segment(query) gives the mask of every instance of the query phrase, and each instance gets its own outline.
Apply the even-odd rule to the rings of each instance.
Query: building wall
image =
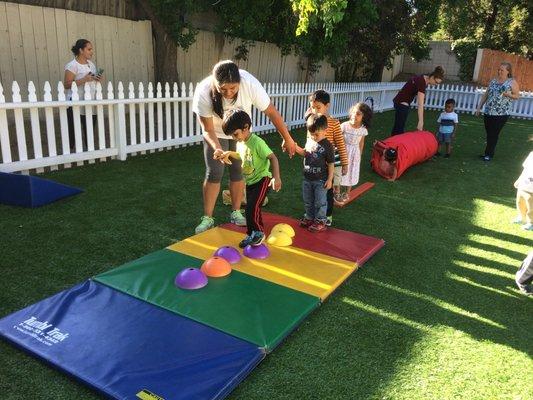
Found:
[[[235,54],[235,48],[243,42],[239,39],[231,40],[213,32],[203,30],[198,33],[195,43],[186,51],[178,48],[177,62],[179,78],[183,82],[197,82],[209,75],[214,64],[220,60],[233,59]],[[305,59],[292,55],[282,56],[280,49],[274,44],[256,41],[249,49],[247,60],[236,61],[242,69],[249,71],[262,82],[305,82],[305,71],[300,68],[300,61],[305,63]],[[308,81],[313,82],[334,82],[334,70],[327,62],[322,62],[320,70]]]
[[[391,68],[390,69],[386,68],[384,68],[382,76],[382,82],[390,82],[394,80],[396,76],[398,76],[402,71],[404,60],[404,53],[397,55],[396,54],[393,60],[393,64]]]
[[[99,68],[104,68],[104,80],[117,81],[149,82],[154,80],[154,65],[151,26],[150,21],[136,21],[53,8],[26,5],[0,1],[0,81],[3,85],[7,102],[11,97],[11,89],[12,81],[18,81],[22,94],[26,93],[27,83],[32,80],[41,96],[45,81],[50,81],[54,93],[58,81],[62,80],[64,75],[64,65],[74,57],[69,50],[78,38],[86,38],[93,43],[95,50],[94,61]]]
[[[432,41],[430,44],[430,59],[419,62],[414,61],[407,53],[404,58],[402,72],[410,74],[420,74],[432,72],[437,65],[444,67],[446,80],[459,81],[459,65],[454,54],[451,49],[451,42],[447,41]]]

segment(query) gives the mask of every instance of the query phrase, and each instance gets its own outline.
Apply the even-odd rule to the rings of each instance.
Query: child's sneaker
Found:
[[[446,153],[444,156],[444,158],[450,158],[451,154],[450,153]]]
[[[343,198],[341,193],[338,193],[334,194],[334,201],[339,204],[342,204],[343,202]]]
[[[252,241],[252,235],[248,235],[239,243],[239,247],[242,248],[244,248],[248,246],[249,245],[251,245]]]
[[[195,228],[195,233],[198,234],[214,227],[214,218],[209,216],[205,215],[201,217],[201,221],[199,225]]]
[[[265,236],[263,232],[257,231],[253,231],[251,237],[251,243],[249,243],[253,246],[258,246],[264,242]]]
[[[299,225],[302,227],[307,228],[312,225],[314,221],[305,217],[300,220]]]
[[[332,222],[333,220],[332,216],[327,216],[326,219],[325,225],[328,226],[332,226]]]
[[[264,241],[265,237],[264,233],[259,231],[253,231],[252,234],[248,235],[239,243],[239,247],[241,248],[245,248],[249,245],[254,246],[258,246]]]
[[[533,224],[531,223],[527,223],[523,225],[522,224],[522,229],[530,231],[533,231]]]
[[[308,229],[308,230],[312,232],[321,232],[326,230],[327,229],[326,224],[325,222],[317,221],[310,225]]]
[[[342,201],[345,202],[349,199],[349,192],[344,192],[342,195]]]
[[[522,217],[520,216],[518,216],[514,218],[511,222],[511,223],[516,224],[522,224]]]
[[[238,226],[246,226],[246,218],[243,216],[241,211],[239,210],[233,210],[230,216],[230,222]]]

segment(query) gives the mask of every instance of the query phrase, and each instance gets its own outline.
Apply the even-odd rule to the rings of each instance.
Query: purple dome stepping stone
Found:
[[[182,289],[190,290],[199,289],[207,285],[208,281],[206,276],[200,269],[196,268],[186,268],[177,275],[175,279],[175,285]]]
[[[243,253],[246,257],[254,259],[264,259],[270,256],[270,252],[266,245],[262,244],[258,246],[255,246],[249,245],[244,248]]]
[[[223,246],[216,250],[213,256],[216,256],[221,257],[227,260],[230,264],[234,264],[238,263],[241,259],[241,255],[239,251],[235,248],[230,246]]]

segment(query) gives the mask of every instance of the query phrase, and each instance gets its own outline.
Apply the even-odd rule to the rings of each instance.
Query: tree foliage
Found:
[[[441,35],[453,41],[453,47],[461,67],[460,76],[464,79],[471,80],[476,54],[475,48],[488,48],[522,55],[531,59],[533,58],[533,2],[526,0],[445,0],[440,15]]]
[[[246,58],[250,46],[257,40],[276,44],[285,55],[291,52],[305,56],[308,61],[304,68],[311,73],[316,71],[321,60],[328,60],[335,68],[337,81],[380,80],[383,67],[391,66],[392,56],[405,51],[418,60],[428,56],[427,42],[438,29],[440,36],[454,41],[454,49],[464,69],[463,77],[471,76],[467,68],[473,66],[476,46],[487,47],[532,56],[533,27],[531,22],[533,13],[531,0],[217,0],[149,0],[161,21],[167,28],[169,34],[180,47],[186,49],[194,42],[197,31],[189,22],[189,15],[210,11],[216,16],[215,31],[230,37],[237,37],[244,40],[237,50],[236,57]]]

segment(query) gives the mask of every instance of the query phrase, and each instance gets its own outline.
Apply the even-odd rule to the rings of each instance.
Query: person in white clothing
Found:
[[[72,100],[72,84],[74,81],[79,89],[80,96],[80,100],[83,100],[84,89],[86,84],[90,85],[92,96],[94,98],[96,83],[102,80],[103,70],[97,70],[95,64],[91,61],[94,51],[92,43],[86,39],[78,39],[71,50],[75,58],[65,65],[64,81],[63,81],[66,92],[66,100]],[[72,106],[67,109],[67,114],[69,129],[69,138],[71,151],[75,148],[74,122]],[[83,131],[86,132],[86,119],[84,116],[80,118]],[[80,114],[84,115],[85,111],[84,107],[80,107]]]
[[[239,69],[237,65],[230,60],[218,62],[214,67],[211,75],[200,82],[196,87],[193,98],[192,110],[196,114],[202,129],[204,140],[204,159],[206,167],[206,173],[203,185],[204,214],[199,225],[195,229],[196,234],[202,232],[214,226],[213,212],[220,189],[220,184],[225,166],[221,159],[225,151],[235,151],[236,142],[225,135],[222,129],[222,120],[225,112],[229,110],[240,109],[252,116],[252,106],[267,115],[283,138],[282,148],[292,156],[295,150],[295,144],[281,116],[271,101],[264,88],[256,78],[246,71]],[[244,187],[240,162],[235,161],[228,165],[230,172],[230,190],[232,206],[230,221],[237,225],[246,226],[246,220],[240,210]]]
[[[359,181],[360,164],[364,145],[365,138],[368,134],[368,130],[373,114],[372,109],[365,103],[360,102],[351,107],[349,114],[349,120],[341,124],[341,130],[344,136],[348,158],[348,172],[341,177],[341,195],[340,202],[346,202],[349,197],[349,193],[353,186],[357,185]]]
[[[518,213],[517,218],[512,222],[520,224],[523,223],[522,228],[526,230],[533,230],[533,150],[528,156],[522,165],[523,166],[523,170],[521,174],[514,184],[514,186],[517,190],[516,201],[516,206]]]

